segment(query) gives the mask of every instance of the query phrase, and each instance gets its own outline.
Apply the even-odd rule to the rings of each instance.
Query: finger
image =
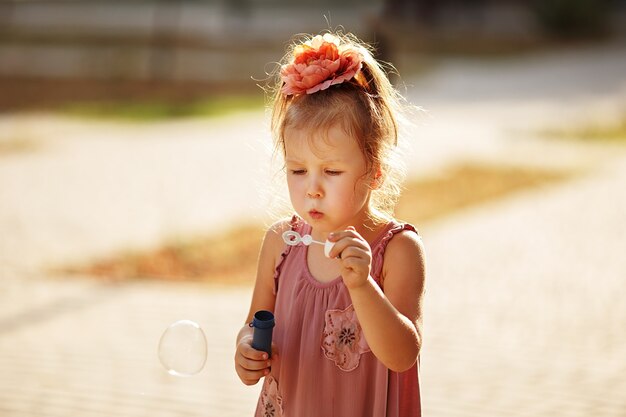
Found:
[[[369,274],[370,266],[368,262],[361,258],[351,257],[342,261],[342,273],[345,271],[361,272]]]
[[[354,259],[366,261],[370,261],[371,257],[370,253],[365,249],[360,247],[354,246],[349,246],[343,250],[341,254],[344,261]]]
[[[240,351],[243,357],[247,358],[247,359],[260,361],[261,360],[265,360],[269,358],[269,356],[266,352],[255,349],[248,343],[242,343],[241,346]]]
[[[329,253],[330,258],[336,257],[341,258],[346,257],[344,253],[346,249],[354,247],[359,248],[364,251],[368,251],[367,250],[366,242],[358,238],[354,237],[346,237],[336,242],[335,244]]]
[[[260,371],[267,368],[271,367],[271,360],[263,360],[259,361],[242,358],[238,361],[238,365],[244,369],[250,371]]]
[[[255,372],[245,371],[239,373],[240,378],[244,384],[249,385],[253,385],[257,383],[261,378],[266,376],[269,375],[269,370],[265,370],[261,371],[253,371]]]
[[[347,237],[361,238],[360,234],[353,228],[350,229],[348,229],[331,233],[328,236],[328,240],[335,242]]]
[[[235,362],[237,367],[248,371],[259,371],[270,367],[272,362],[268,359],[260,360],[249,359],[238,353],[235,358]]]

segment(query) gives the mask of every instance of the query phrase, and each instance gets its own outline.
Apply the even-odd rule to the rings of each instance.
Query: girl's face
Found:
[[[315,234],[326,234],[333,231],[342,230],[351,225],[359,229],[359,224],[364,224],[368,216],[371,177],[367,173],[366,161],[355,139],[349,136],[337,125],[328,130],[327,137],[311,137],[309,131],[287,128],[284,135],[285,156],[287,180],[291,202],[298,215],[313,226]]]

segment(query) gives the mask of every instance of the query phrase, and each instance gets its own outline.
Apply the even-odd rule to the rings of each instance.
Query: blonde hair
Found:
[[[350,80],[311,94],[285,95],[280,91],[283,84],[279,72],[275,74],[274,84],[268,92],[274,96],[271,105],[271,129],[274,141],[275,152],[285,153],[284,138],[285,130],[289,127],[300,129],[319,129],[325,133],[332,127],[338,125],[350,136],[356,139],[367,164],[367,174],[371,175],[380,170],[381,176],[371,191],[370,210],[373,220],[378,221],[389,220],[393,215],[393,211],[401,190],[400,185],[404,177],[404,170],[397,154],[399,121],[403,108],[403,98],[392,85],[382,64],[373,57],[372,48],[351,34],[333,33],[340,41],[359,51],[363,57],[362,69]],[[291,44],[280,64],[287,64],[291,61],[294,49],[313,37],[305,35]]]

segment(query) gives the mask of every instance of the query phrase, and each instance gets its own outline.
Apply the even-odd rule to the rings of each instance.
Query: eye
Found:
[[[302,175],[306,173],[306,170],[302,169],[293,169],[289,170],[291,174],[296,175]]]
[[[326,174],[331,176],[335,176],[339,175],[343,173],[343,171],[341,171],[328,169],[324,171]]]

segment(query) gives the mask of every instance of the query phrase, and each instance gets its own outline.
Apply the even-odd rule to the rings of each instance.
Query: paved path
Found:
[[[72,414],[80,416],[203,416],[210,415],[241,416],[254,407],[257,387],[249,388],[237,383],[231,360],[235,334],[246,312],[245,300],[249,298],[250,289],[207,290],[201,287],[157,284],[101,285],[86,280],[57,282],[30,280],[25,284],[16,285],[10,294],[2,294],[2,305],[9,298],[22,307],[11,314],[2,314],[0,325],[0,366],[3,370],[0,380],[0,416],[66,416]],[[207,334],[209,342],[208,362],[203,372],[195,376],[186,378],[171,376],[164,371],[158,359],[157,348],[161,334],[169,324],[183,318],[193,320],[200,324]]]
[[[36,153],[0,157],[0,388],[0,416],[250,416],[259,389],[238,384],[232,368],[233,338],[247,309],[251,288],[227,288],[147,282],[113,284],[84,279],[52,279],[40,271],[42,266],[81,255],[96,256],[120,248],[146,246],[166,236],[225,227],[239,216],[255,215],[262,205],[247,170],[265,171],[255,154],[266,151],[253,144],[243,147],[241,167],[226,157],[255,135],[263,119],[257,116],[217,121],[192,121],[133,128],[85,124],[44,117],[42,125],[30,125],[30,120],[6,116],[0,123],[0,138],[20,131],[37,138],[45,132],[57,134]],[[460,158],[585,168],[587,174],[562,183],[534,189],[457,214],[421,228],[428,252],[428,278],[425,344],[421,363],[426,416],[626,416],[626,306],[621,299],[626,292],[626,148],[539,141],[520,125],[532,127],[557,114],[572,118],[603,109],[613,111],[623,99],[624,78],[615,78],[613,92],[604,88],[611,73],[626,74],[624,62],[610,53],[586,52],[568,58],[548,56],[515,65],[522,81],[561,60],[576,74],[605,64],[622,70],[607,70],[598,87],[582,85],[578,99],[552,91],[541,99],[511,97],[494,102],[482,95],[470,103],[451,97],[429,103],[433,118],[425,125],[410,157],[412,173],[433,172]],[[183,317],[197,321],[209,335],[209,359],[201,374],[186,379],[164,373],[156,354],[159,337],[168,324]],[[465,74],[471,64],[452,63],[433,84],[456,80],[449,72]],[[234,170],[243,174],[221,188],[212,180]],[[464,85],[472,85],[491,71],[470,73]],[[241,209],[216,226],[224,211]],[[229,186],[241,187],[243,198],[227,191]],[[422,86],[427,103],[437,94]]]
[[[31,152],[4,156],[0,165],[0,229],[4,232],[0,239],[0,264],[19,270],[37,271],[46,266],[63,264],[125,249],[146,248],[164,240],[216,231],[243,218],[260,218],[266,196],[257,191],[265,188],[271,176],[268,164],[270,153],[263,114],[254,113],[212,120],[189,120],[143,125],[83,122],[45,115],[14,116],[9,114],[0,118],[0,140],[32,140],[38,148]]]
[[[626,306],[620,301],[625,292],[626,202],[626,157],[620,157],[588,177],[489,204],[423,229],[428,252],[429,270],[423,376],[426,415],[445,416],[583,416],[623,416],[626,412],[626,350]],[[250,288],[240,289],[146,283],[110,285],[84,280],[58,282],[34,277],[27,281],[5,277],[1,294],[0,359],[4,371],[0,377],[0,416],[64,416],[71,412],[81,416],[224,416],[246,416],[253,409],[258,387],[245,387],[236,381],[232,368],[232,342],[250,295]],[[188,379],[168,376],[159,365],[156,354],[157,342],[166,325],[181,318],[196,320],[209,335],[209,360],[204,372]]]
[[[423,357],[423,371],[427,409],[437,416],[491,415],[552,416],[626,416],[626,308],[621,300],[626,291],[626,194],[626,157],[622,156],[591,175],[565,184],[536,190],[480,208],[447,220],[425,231],[429,257],[429,289],[426,301],[427,343]]]

